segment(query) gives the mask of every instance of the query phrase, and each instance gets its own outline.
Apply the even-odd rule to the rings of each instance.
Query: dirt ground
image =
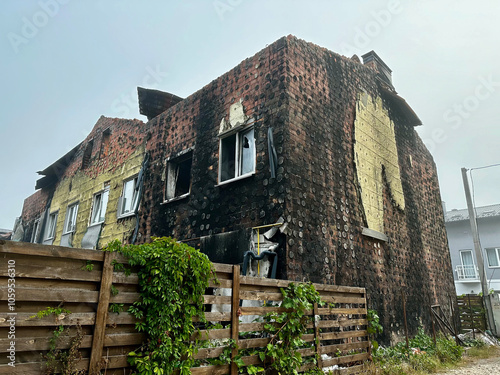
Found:
[[[482,359],[468,358],[466,363],[462,367],[444,372],[440,375],[453,375],[451,374],[460,375],[495,375],[500,374],[500,354],[490,358]]]

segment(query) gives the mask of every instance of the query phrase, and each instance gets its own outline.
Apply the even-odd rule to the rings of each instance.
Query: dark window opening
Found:
[[[88,142],[84,151],[81,168],[84,169],[88,167],[89,166],[92,153],[93,145],[93,140],[92,140]]]
[[[175,198],[185,196],[190,193],[191,183],[192,151],[172,159],[167,162],[167,172],[165,190],[165,200],[169,200]]]
[[[102,136],[100,154],[100,158],[103,158],[108,156],[110,144],[110,139],[111,133],[109,129],[107,129],[103,132]]]
[[[252,174],[255,170],[255,144],[254,129],[250,128],[221,139],[220,144],[220,177],[219,182],[223,182],[241,176]]]
[[[236,163],[236,134],[225,138],[221,140],[221,182],[228,180],[235,177]]]

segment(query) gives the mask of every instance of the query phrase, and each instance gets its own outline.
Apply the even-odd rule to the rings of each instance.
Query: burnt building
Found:
[[[436,169],[433,159],[414,129],[422,122],[393,86],[391,69],[373,51],[363,56],[363,64],[357,57],[347,58],[313,44],[289,36],[278,40],[201,89],[150,120],[151,142],[147,143],[150,159],[140,211],[140,241],[149,241],[152,236],[171,236],[199,247],[217,262],[242,263],[244,252],[258,247],[260,243],[271,241],[278,258],[277,277],[282,278],[367,287],[370,305],[380,313],[388,333],[398,335],[403,319],[401,292],[406,295],[411,329],[427,322],[429,304],[439,303],[448,306],[450,295],[454,295],[453,280]],[[266,237],[251,228],[283,223]]]
[[[109,119],[117,125],[109,127],[110,155],[102,153],[107,127],[97,125],[92,134],[68,156],[44,171],[45,176],[37,184],[42,189],[26,201],[23,215],[28,223],[24,240],[32,239],[33,218],[43,212],[47,221],[54,212],[74,215],[75,226],[71,246],[82,246],[85,235],[93,223],[96,205],[102,207],[97,195],[109,194],[105,215],[95,223],[102,225],[90,244],[98,249],[114,237],[125,242],[144,243],[156,236],[170,236],[199,248],[215,262],[242,264],[249,251],[265,258],[259,275],[332,284],[367,287],[369,307],[379,311],[386,331],[386,341],[402,334],[403,312],[401,293],[406,295],[409,325],[413,332],[420,324],[429,325],[429,304],[449,305],[449,297],[454,295],[454,285],[435,163],[414,128],[422,122],[394,87],[390,69],[373,50],[360,58],[348,58],[289,35],[275,42],[185,99],[164,92],[138,88],[140,112],[150,121]],[[55,244],[62,244],[67,221],[61,217],[51,238],[43,238]],[[124,199],[130,195],[129,211],[123,215]],[[71,212],[71,205],[79,202],[83,209]],[[126,186],[133,180],[135,195]],[[121,156],[110,160],[114,153]]]

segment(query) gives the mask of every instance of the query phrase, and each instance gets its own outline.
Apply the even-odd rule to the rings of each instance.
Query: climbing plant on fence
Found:
[[[169,374],[176,370],[182,375],[191,373],[189,369],[194,363],[193,354],[197,353],[198,345],[197,341],[190,341],[195,329],[192,318],[204,321],[203,295],[211,279],[216,278],[212,265],[207,256],[185,244],[179,243],[171,238],[155,238],[152,243],[140,245],[123,245],[118,241],[111,242],[105,250],[122,252],[127,258],[130,266],[138,266],[138,275],[141,298],[132,305],[128,311],[140,320],[136,325],[136,330],[146,332],[148,340],[141,348],[129,354],[131,363],[140,374]]]

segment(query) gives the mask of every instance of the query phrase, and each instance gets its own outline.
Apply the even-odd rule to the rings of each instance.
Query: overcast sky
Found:
[[[466,208],[460,169],[500,163],[500,2],[495,0],[476,2],[461,0],[357,0],[342,1],[240,0],[102,1],[84,0],[3,0],[0,4],[0,140],[0,160],[2,169],[0,195],[0,228],[12,228],[15,217],[20,215],[24,198],[33,193],[38,171],[48,166],[84,139],[101,115],[145,119],[138,111],[136,86],[143,86],[162,90],[186,97],[279,38],[290,34],[348,56],[374,50],[393,71],[393,85],[418,114],[424,124],[416,129],[432,153],[438,169],[442,198],[449,208]],[[500,167],[473,171],[476,206],[499,203]]]

